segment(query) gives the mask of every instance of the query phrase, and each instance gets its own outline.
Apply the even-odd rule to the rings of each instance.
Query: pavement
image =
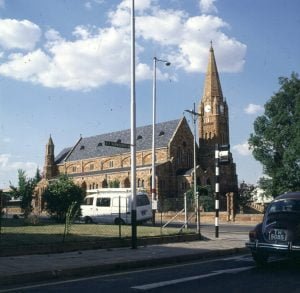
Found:
[[[76,277],[81,277],[106,273],[114,271],[175,263],[186,261],[209,258],[234,254],[249,251],[244,247],[248,237],[247,233],[220,233],[217,239],[213,233],[206,232],[201,234],[206,240],[195,241],[143,246],[140,246],[136,249],[128,248],[102,249],[50,254],[14,256],[0,257],[0,290],[6,285],[31,283],[41,281],[59,280]]]

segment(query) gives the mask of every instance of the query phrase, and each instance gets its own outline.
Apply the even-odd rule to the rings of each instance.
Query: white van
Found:
[[[101,189],[87,190],[87,195],[84,200],[84,202],[81,206],[81,219],[86,223],[103,223],[126,224],[131,223],[131,189],[125,188],[105,188]],[[137,195],[136,200],[137,222],[145,222],[152,218],[152,207],[146,192],[137,191]]]

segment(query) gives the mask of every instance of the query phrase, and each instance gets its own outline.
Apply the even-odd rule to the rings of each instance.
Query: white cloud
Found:
[[[217,13],[218,11],[215,5],[214,6],[214,2],[217,0],[200,0],[199,3],[200,9],[202,13]]]
[[[27,54],[21,53],[7,54],[8,58],[0,65],[0,74],[16,79],[40,84],[47,87],[59,87],[71,90],[89,90],[110,83],[129,84],[130,78],[130,0],[124,0],[113,10],[108,13],[108,27],[102,28],[79,26],[74,28],[73,35],[75,39],[67,40],[61,37],[58,31],[51,29],[44,34],[46,42],[42,48],[33,49],[40,35],[40,30],[37,25],[27,21],[19,22],[15,20],[8,20],[21,26],[26,22],[36,37],[29,37],[32,51]],[[150,47],[158,47],[165,53],[159,57],[170,60],[174,69],[181,69],[187,72],[206,72],[209,42],[213,40],[219,71],[236,72],[242,70],[246,51],[245,45],[225,34],[222,30],[230,28],[228,24],[220,18],[212,15],[190,16],[184,11],[178,10],[162,9],[156,0],[141,0],[136,2],[136,40],[137,80],[152,79],[151,65],[145,64],[141,58],[141,53]],[[21,36],[16,36],[13,43],[6,34],[0,38],[0,43],[10,44],[10,48],[28,49],[29,47]],[[168,79],[167,75],[159,75],[159,78]],[[29,34],[24,34],[27,38]]]
[[[27,20],[20,21],[13,19],[0,19],[0,46],[6,49],[17,49],[30,50],[34,49],[35,45],[39,41],[41,33],[40,28],[35,24]]]
[[[12,171],[16,171],[16,173],[18,169],[20,169],[24,170],[29,177],[35,176],[33,175],[35,174],[37,167],[38,167],[36,163],[32,162],[26,162],[16,161],[12,161],[12,155],[10,154],[0,154],[0,173],[2,173]]]
[[[257,114],[261,112],[263,112],[264,109],[265,108],[260,105],[252,104],[251,103],[244,109],[245,113],[252,115],[250,114]]]
[[[248,142],[243,142],[245,143],[235,145],[234,147],[233,145],[233,150],[237,151],[237,153],[243,156],[249,156],[253,153],[252,152],[249,148],[249,146]]]
[[[0,169],[6,167],[7,164],[10,157],[10,155],[8,154],[0,154]]]
[[[5,139],[4,137],[2,141],[5,143],[10,143],[11,142],[11,138],[7,137],[5,137]]]
[[[87,3],[86,1],[84,5],[86,9],[91,10],[92,9],[92,5],[91,2],[88,1]]]
[[[50,65],[50,61],[48,56],[43,52],[39,49],[27,54],[17,53],[19,54],[11,54],[7,62],[0,65],[0,74],[20,80],[25,81],[30,81],[34,83],[40,83],[41,80],[39,75],[44,72],[46,72]]]

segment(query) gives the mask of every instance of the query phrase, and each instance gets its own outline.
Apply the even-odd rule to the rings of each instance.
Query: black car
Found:
[[[257,265],[261,265],[266,264],[270,256],[285,255],[283,256],[300,257],[300,192],[290,192],[278,196],[271,202],[266,210],[262,223],[258,224],[253,230],[249,232],[249,240],[246,244],[246,247],[250,248],[252,253],[253,258]]]

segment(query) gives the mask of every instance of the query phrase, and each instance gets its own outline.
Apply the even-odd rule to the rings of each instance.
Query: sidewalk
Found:
[[[165,244],[144,246],[137,249],[125,248],[106,249],[90,250],[56,254],[32,255],[9,257],[0,257],[0,286],[11,284],[41,281],[58,279],[72,277],[86,276],[96,274],[106,273],[112,271],[131,268],[135,268],[186,261],[225,255],[241,252],[246,252],[245,243],[247,239],[247,235],[243,234],[220,234],[219,238],[215,238],[211,233],[206,233],[202,235],[210,240],[206,240]]]

